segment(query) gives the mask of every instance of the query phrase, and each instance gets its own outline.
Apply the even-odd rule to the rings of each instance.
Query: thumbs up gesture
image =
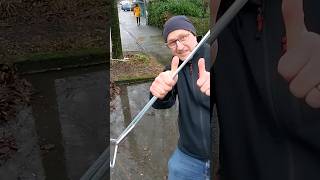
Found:
[[[178,79],[178,75],[173,79],[172,77],[174,73],[177,69],[179,64],[179,59],[176,55],[175,57],[173,57],[171,65],[171,70],[160,73],[155,79],[152,84],[150,88],[150,92],[155,96],[160,99],[163,99],[169,91],[171,91]]]
[[[302,0],[283,0],[283,15],[285,22],[286,31],[287,39],[287,51],[281,58],[278,65],[278,70],[281,75],[289,82],[289,88],[293,95],[299,98],[304,98],[307,104],[314,108],[320,108],[320,35],[312,32],[309,32],[306,28],[304,21]]]
[[[198,62],[199,72],[199,79],[197,80],[197,84],[200,89],[200,91],[208,96],[210,96],[210,72],[207,72],[205,68],[205,60],[202,58],[200,58]]]

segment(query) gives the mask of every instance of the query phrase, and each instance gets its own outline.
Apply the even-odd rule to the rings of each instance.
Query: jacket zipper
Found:
[[[190,63],[189,68],[190,75],[192,86],[192,91],[194,92],[201,91],[195,88],[199,88],[194,84],[196,84],[195,79],[193,75],[193,67],[192,63]],[[204,137],[205,137],[204,131],[205,133],[204,127],[203,120],[204,122],[203,117],[203,112],[202,108],[199,108],[200,120],[200,124],[202,135]],[[203,145],[206,151],[206,154],[208,154],[210,153],[206,150],[208,149],[205,138],[200,138],[202,139],[202,141]],[[198,97],[199,101],[202,97],[204,95],[200,92],[199,96]],[[199,74],[198,72],[197,78],[199,78]]]

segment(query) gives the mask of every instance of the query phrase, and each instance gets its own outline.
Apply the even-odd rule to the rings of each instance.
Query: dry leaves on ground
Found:
[[[110,80],[110,100],[109,98],[110,102],[110,109],[112,112],[115,108],[114,101],[112,100],[114,100],[116,96],[120,94],[120,89],[115,83]]]
[[[153,58],[145,54],[140,53],[136,53],[134,54],[129,54],[125,57],[129,59],[128,60],[122,61],[112,60],[110,69],[111,79],[113,81],[117,81],[130,80],[148,78],[154,78],[161,72],[162,72],[164,67]]]

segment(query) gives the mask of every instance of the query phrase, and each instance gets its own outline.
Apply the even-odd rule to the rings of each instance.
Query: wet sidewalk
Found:
[[[136,22],[136,18],[134,16],[132,11],[123,11],[119,8],[118,10],[119,14],[119,19],[121,36],[122,44],[123,51],[142,51],[156,57],[158,61],[162,64],[168,64],[171,60],[171,53],[169,49],[165,46],[164,41],[162,35],[162,30],[158,29],[158,28],[146,25],[146,19],[143,17],[141,17],[141,25],[137,26]]]
[[[36,159],[41,159],[45,178],[39,177],[35,179],[60,180],[68,179],[72,180],[79,179],[86,171],[89,167],[107,147],[107,142],[106,137],[108,137],[109,131],[108,127],[107,100],[108,75],[105,69],[105,65],[90,66],[92,67],[69,69],[28,75],[24,76],[33,84],[36,92],[32,99],[32,116],[30,120],[34,122],[34,127],[30,127],[37,132],[38,144],[33,145],[35,149],[42,149],[45,147],[51,147],[44,151],[42,150],[41,155]]]
[[[166,179],[167,171],[167,162],[171,154],[176,147],[177,143],[178,135],[177,131],[178,103],[170,109],[160,110],[156,110],[151,107],[146,113],[137,125],[128,135],[126,139],[119,146],[117,158],[115,166],[110,172],[110,176],[112,180],[147,180],[151,179],[160,180]],[[121,94],[115,98],[114,103],[116,109],[110,112],[110,134],[111,138],[117,138],[120,134],[128,125],[134,117],[145,105],[149,99],[149,91],[150,83],[126,86],[127,85],[121,85]],[[114,146],[110,146],[112,155]]]

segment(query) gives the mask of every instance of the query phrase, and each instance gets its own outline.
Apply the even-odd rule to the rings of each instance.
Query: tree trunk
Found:
[[[117,59],[122,59],[123,57],[122,47],[121,40],[119,22],[118,11],[117,4],[117,0],[112,0],[111,9],[111,17],[112,15],[111,24],[111,31],[112,49],[112,58]]]

